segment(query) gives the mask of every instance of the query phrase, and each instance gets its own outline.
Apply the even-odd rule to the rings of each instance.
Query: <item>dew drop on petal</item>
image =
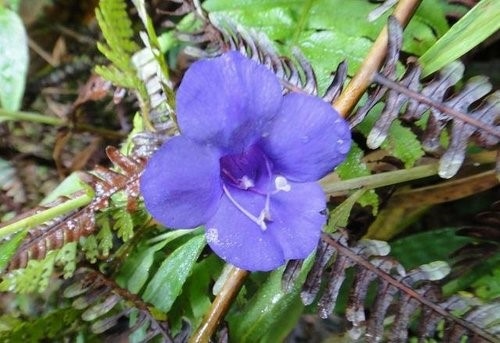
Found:
[[[213,243],[217,244],[218,242],[218,230],[215,228],[210,228],[206,230],[206,237],[207,243]]]

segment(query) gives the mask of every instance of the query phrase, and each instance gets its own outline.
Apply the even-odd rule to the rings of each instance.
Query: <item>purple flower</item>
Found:
[[[294,93],[283,96],[280,83],[275,75],[263,66],[235,52],[229,52],[219,57],[195,62],[186,73],[177,93],[177,114],[181,135],[168,140],[151,158],[141,178],[141,190],[147,208],[156,220],[168,227],[180,229],[205,225],[207,242],[215,253],[228,262],[240,268],[252,271],[267,271],[277,268],[287,260],[306,258],[316,247],[326,218],[323,212],[326,206],[324,193],[316,182],[343,161],[350,147],[351,140],[348,125],[331,106],[318,98],[304,94]]]

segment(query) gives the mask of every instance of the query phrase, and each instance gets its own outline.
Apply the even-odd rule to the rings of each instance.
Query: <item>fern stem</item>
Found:
[[[22,230],[27,230],[60,216],[73,210],[77,209],[90,203],[94,196],[93,192],[87,191],[79,191],[74,194],[74,197],[62,203],[30,216],[13,222],[2,227],[0,227],[0,239],[8,236]]]
[[[420,103],[428,105],[459,120],[488,132],[490,134],[500,138],[500,131],[496,131],[494,127],[474,118],[443,104],[442,102],[436,101],[417,92],[402,86],[396,82],[393,81],[378,73],[375,73],[373,80],[379,84],[387,87],[418,101]]]
[[[232,266],[228,277],[221,290],[214,300],[209,310],[198,328],[189,341],[191,343],[203,343],[208,342],[215,331],[220,321],[227,312],[233,300],[239,292],[239,291],[245,280],[248,272],[239,268]]]
[[[360,68],[356,74],[351,80],[345,89],[335,101],[332,105],[342,116],[347,117],[366,90],[372,82],[374,75],[380,68],[386,55],[388,40],[387,24],[382,30]],[[421,1],[422,0],[400,0],[393,13],[393,15],[404,28],[407,25]]]

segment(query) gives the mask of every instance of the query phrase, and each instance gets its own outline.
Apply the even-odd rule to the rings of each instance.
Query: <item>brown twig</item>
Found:
[[[374,43],[370,51],[364,60],[359,70],[351,80],[345,89],[335,101],[332,105],[343,117],[347,117],[366,90],[372,82],[375,74],[380,68],[386,55],[388,41],[387,26],[385,26]],[[394,11],[393,15],[404,28],[407,25],[421,0],[400,0]]]
[[[209,310],[204,317],[202,322],[196,331],[189,340],[190,343],[203,343],[208,342],[216,329],[220,321],[225,315],[244,282],[249,272],[232,266],[229,272],[229,275],[221,290],[214,300]]]

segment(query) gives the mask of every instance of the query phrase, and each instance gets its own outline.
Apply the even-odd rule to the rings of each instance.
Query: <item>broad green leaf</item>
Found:
[[[17,249],[26,235],[29,230],[22,230],[11,237],[0,242],[0,272],[6,267],[16,252]]]
[[[293,314],[300,314],[303,305],[300,299],[299,294],[303,283],[308,272],[311,267],[314,260],[314,253],[305,260],[300,273],[293,288],[289,293],[285,293],[282,288],[282,276],[284,267],[272,272],[246,306],[240,312],[232,314],[228,320],[230,325],[230,331],[235,342],[264,342],[263,337],[270,335],[281,338],[288,333],[289,326],[278,327],[278,323],[283,324],[285,319]]]
[[[155,240],[157,243],[153,245],[141,246],[138,247],[138,252],[133,254],[126,260],[124,265],[121,270],[119,278],[129,291],[135,294],[139,293],[150,276],[151,269],[154,262],[154,254],[164,248],[168,243],[181,236],[193,232],[192,230],[173,230],[159,236],[160,240]]]
[[[178,297],[187,278],[191,273],[193,267],[202,250],[206,243],[204,235],[199,235],[194,237],[178,248],[170,255],[163,262],[153,278],[149,283],[143,295],[144,300],[152,304],[161,311],[168,312],[177,297]]]
[[[419,60],[423,68],[423,77],[442,68],[446,65],[460,57],[473,48],[481,43],[491,35],[500,29],[500,1],[496,0],[482,0],[463,17],[421,57]]]
[[[211,305],[213,285],[219,276],[224,265],[223,261],[212,253],[211,255],[196,263],[192,270],[192,274],[188,278],[184,284],[182,294],[176,300],[168,314],[173,334],[181,329],[182,325],[182,321],[187,319],[190,323],[192,327],[198,327]]]
[[[300,35],[297,43],[301,51],[310,62],[316,74],[320,93],[324,92],[331,81],[331,72],[336,69],[337,65],[346,59],[348,62],[348,71],[350,76],[357,71],[366,55],[371,47],[372,42],[365,37],[356,36],[352,36],[341,31],[306,31]]]
[[[266,34],[271,40],[286,40],[293,36],[295,26],[295,22],[294,18],[305,0],[293,0],[289,1],[283,0],[259,0],[255,1],[243,0],[208,0],[203,3],[204,9],[211,13],[211,18],[218,22],[224,23],[224,18],[228,17],[232,20],[248,28],[254,28]]]
[[[0,45],[1,49],[0,58],[0,106],[9,111],[16,111],[20,109],[25,86],[29,58],[26,32],[23,24],[16,12],[0,7]]]
[[[331,80],[331,74],[342,60],[348,60],[348,74],[352,75],[356,72],[374,40],[387,21],[388,13],[373,22],[368,21],[368,14],[378,5],[365,0],[295,0],[291,1],[275,0],[268,1],[262,0],[251,1],[247,0],[208,0],[203,3],[204,9],[208,11],[211,19],[215,22],[223,25],[227,21],[235,22],[243,27],[265,33],[273,41],[280,52],[288,56],[293,48],[298,47],[311,62],[318,81],[320,94],[324,91]],[[420,55],[436,42],[438,36],[447,31],[446,19],[438,0],[425,0],[405,32],[405,40],[404,51]]]
[[[369,169],[366,164],[362,161],[364,154],[362,150],[354,143],[353,143],[349,152],[346,158],[343,163],[336,168],[336,172],[342,180],[346,180],[358,177],[371,175],[371,173]],[[379,199],[377,195],[373,189],[370,189],[358,198],[358,203],[363,206],[372,206],[372,212],[375,216],[378,213]]]
[[[391,255],[395,257],[408,269],[412,269],[424,264],[439,260],[449,261],[449,255],[455,250],[472,240],[470,238],[458,236],[455,233],[456,229],[450,228],[436,230],[414,234],[391,242]]]

